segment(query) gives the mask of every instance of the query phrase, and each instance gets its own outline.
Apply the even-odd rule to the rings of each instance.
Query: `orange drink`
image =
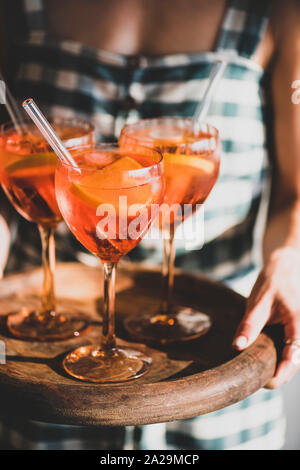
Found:
[[[100,344],[81,347],[67,355],[63,362],[65,370],[71,375],[82,380],[101,383],[118,383],[134,379],[144,374],[151,364],[151,358],[132,347],[117,347],[114,328],[115,280],[115,272],[118,261],[138,244],[157,215],[164,195],[164,180],[161,154],[156,150],[140,146],[121,148],[116,144],[97,144],[94,149],[74,154],[75,166],[60,162],[56,172],[56,192],[58,204],[63,217],[70,229],[79,241],[102,261],[104,268],[104,296],[103,329]]]
[[[165,117],[161,118],[141,120],[134,124],[124,126],[121,132],[120,145],[144,145],[154,149],[158,149],[163,153],[166,184],[164,203],[161,208],[157,222],[161,230],[165,233],[164,248],[163,281],[163,295],[162,304],[157,313],[147,312],[139,318],[130,318],[125,325],[127,329],[134,338],[155,343],[163,343],[193,339],[205,333],[210,328],[210,320],[207,315],[189,308],[174,305],[172,299],[174,261],[175,257],[174,236],[176,228],[188,217],[192,215],[205,200],[216,183],[219,171],[220,159],[220,144],[218,132],[215,128],[203,123],[195,133],[193,120],[188,118]]]
[[[21,338],[39,341],[47,341],[67,338],[78,334],[86,327],[86,322],[81,318],[68,312],[61,314],[56,312],[56,303],[54,289],[54,267],[55,261],[54,230],[62,218],[56,199],[54,181],[57,157],[33,124],[26,124],[26,134],[19,134],[13,125],[7,124],[1,127],[0,138],[0,182],[11,203],[22,216],[29,221],[37,224],[41,234],[44,275],[42,298],[42,305],[40,311],[33,311],[25,307],[19,312],[8,316],[7,325],[12,334]],[[56,119],[51,120],[53,127],[64,143],[70,149],[80,146],[90,147],[94,141],[93,126],[78,119]]]

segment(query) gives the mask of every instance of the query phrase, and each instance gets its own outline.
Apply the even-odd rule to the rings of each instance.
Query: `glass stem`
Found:
[[[166,314],[170,313],[172,305],[173,297],[174,273],[175,249],[174,238],[175,232],[173,226],[170,230],[169,237],[164,239],[164,255],[162,271],[163,280],[163,284],[162,303],[161,308],[163,313]]]
[[[47,227],[39,226],[40,236],[41,236],[42,250],[43,273],[44,277],[43,281],[42,300],[42,313],[54,315],[56,310],[56,303],[54,282],[55,262],[55,252],[54,227]]]
[[[106,262],[104,265],[104,302],[103,323],[101,345],[101,349],[107,352],[114,352],[116,349],[115,322],[115,285],[116,263]]]

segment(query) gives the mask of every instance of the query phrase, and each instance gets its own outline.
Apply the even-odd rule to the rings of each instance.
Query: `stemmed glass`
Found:
[[[96,144],[93,150],[75,152],[72,156],[75,164],[71,164],[61,161],[56,170],[56,192],[58,204],[65,221],[75,236],[87,249],[100,258],[104,267],[104,301],[102,339],[99,344],[80,347],[66,356],[63,362],[64,368],[70,375],[82,380],[100,383],[118,383],[128,381],[141,376],[147,371],[151,363],[151,358],[135,348],[117,346],[115,332],[115,275],[118,261],[138,244],[159,212],[159,207],[163,199],[164,187],[163,165],[161,153],[153,149],[136,145],[128,146],[124,149],[115,144]]]
[[[43,284],[40,309],[34,310],[25,306],[19,312],[8,315],[7,320],[7,327],[14,336],[24,339],[38,341],[50,341],[64,339],[78,335],[87,325],[86,320],[78,314],[70,312],[57,312],[54,283],[55,257],[55,251],[54,230],[62,219],[56,200],[54,182],[55,170],[58,158],[34,125],[30,122],[25,125],[26,133],[21,133],[13,123],[4,124],[0,130],[0,181],[4,190],[15,209],[26,219],[37,224],[39,229],[42,245],[43,277]],[[94,129],[91,124],[76,118],[65,119],[56,117],[51,119],[53,127],[67,148],[71,149],[80,145],[88,147],[94,143]]]
[[[127,125],[122,129],[119,141],[123,146],[138,144],[147,146],[154,149],[158,149],[163,153],[166,184],[165,197],[157,223],[163,233],[164,243],[164,258],[162,271],[163,285],[163,293],[160,308],[153,311],[153,308],[147,309],[138,317],[130,316],[124,323],[126,329],[133,338],[152,343],[165,343],[195,339],[208,331],[211,325],[210,317],[204,313],[188,307],[173,304],[173,295],[175,248],[174,244],[175,232],[185,219],[195,212],[199,205],[203,204],[217,180],[220,161],[220,144],[218,132],[213,126],[198,123],[195,132],[195,122],[192,118],[169,117],[141,120],[134,124]]]

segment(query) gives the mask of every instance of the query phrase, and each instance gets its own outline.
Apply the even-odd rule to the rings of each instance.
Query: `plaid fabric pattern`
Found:
[[[151,449],[186,449],[215,450],[274,450],[283,448],[284,442],[285,419],[283,417],[283,409],[280,393],[261,390],[244,400],[219,411],[188,420],[150,426],[146,426],[143,431],[142,446],[147,449],[152,444]]]
[[[219,40],[218,50],[222,50],[231,51],[243,57],[250,58],[253,54],[257,45],[257,39],[261,37],[265,29],[267,21],[267,17],[266,13],[268,10],[270,2],[263,2],[255,0],[251,2],[247,0],[233,0],[229,2],[229,6]]]
[[[96,127],[99,140],[106,141],[117,139],[122,126],[138,119],[163,116],[192,116],[203,95],[212,65],[217,58],[226,56],[230,63],[214,97],[207,120],[220,130],[223,151],[220,176],[217,184],[206,202],[205,215],[205,243],[204,248],[187,253],[178,249],[177,265],[190,269],[197,269],[210,276],[228,282],[252,272],[259,267],[259,255],[253,251],[254,242],[261,239],[265,210],[265,199],[269,168],[266,149],[263,91],[262,85],[263,71],[252,59],[267,24],[270,1],[228,0],[225,15],[215,51],[210,53],[192,54],[175,54],[158,58],[124,56],[112,54],[71,41],[55,41],[47,32],[43,0],[23,0],[23,10],[19,10],[20,21],[23,26],[16,47],[20,65],[14,86],[14,93],[21,99],[33,96],[44,110],[66,117],[78,116],[92,121]],[[262,391],[242,402],[213,414],[175,423],[143,427],[142,441],[144,448],[220,448],[281,448],[283,443],[284,423],[280,395]],[[109,448],[126,437],[121,430],[115,433],[112,443],[106,441],[107,430],[86,430],[17,420],[3,423],[3,428],[12,445],[21,448],[65,448],[87,446]],[[14,244],[9,262],[9,269],[21,269],[26,262],[40,264],[40,245],[37,233],[32,225],[19,218],[19,233]],[[73,259],[76,252],[79,259],[82,249],[62,224],[57,233],[57,257],[64,260]],[[161,251],[142,243],[131,255],[135,259],[159,260]],[[15,11],[17,1],[11,0],[10,7]]]
[[[44,109],[65,117],[76,115],[91,120],[96,127],[99,139],[109,141],[117,138],[123,125],[138,119],[168,115],[192,116],[203,94],[211,68],[217,57],[229,55],[229,66],[211,105],[208,121],[220,129],[223,151],[219,180],[205,204],[205,245],[200,251],[194,251],[192,268],[199,269],[205,274],[221,280],[227,280],[252,270],[257,263],[258,256],[253,251],[255,232],[268,170],[265,142],[261,80],[263,75],[262,71],[251,59],[265,27],[268,1],[263,3],[265,11],[259,6],[259,15],[253,16],[254,2],[239,3],[229,2],[220,34],[216,52],[203,54],[176,54],[157,58],[141,57],[128,57],[112,54],[71,41],[55,41],[47,33],[43,2],[26,0],[23,21],[26,30],[19,41],[18,53],[20,65],[13,92],[22,99],[32,95]],[[22,268],[29,258],[28,250],[31,254],[30,262],[40,263],[38,234],[32,226],[19,219],[21,237],[17,239],[9,263],[9,270]],[[66,237],[65,229],[59,228],[57,235],[57,258],[69,260],[81,249],[70,234]],[[162,251],[143,243],[130,255],[136,259],[159,261]],[[239,49],[250,31],[256,38],[256,42],[242,55]],[[186,267],[186,253],[179,246],[177,260],[179,266]],[[237,33],[235,44],[227,39],[231,28]],[[35,257],[31,247],[35,247]]]

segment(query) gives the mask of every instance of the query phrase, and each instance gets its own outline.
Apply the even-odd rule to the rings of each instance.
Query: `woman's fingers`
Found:
[[[288,382],[295,374],[299,370],[300,364],[300,348],[296,348],[291,346],[286,346],[283,351],[282,355],[282,359],[278,367],[274,376],[267,385],[267,388],[271,388],[273,389],[278,387]]]
[[[267,388],[275,388],[289,381],[300,367],[300,299],[299,278],[300,274],[299,261],[299,252],[282,250],[274,256],[266,267],[259,275],[248,300],[245,314],[240,324],[237,329],[233,342],[233,347],[238,350],[243,350],[253,343],[267,323],[279,324],[284,327],[285,342],[281,358],[274,376],[271,381],[267,384]]]
[[[300,322],[297,315],[297,320],[295,317],[288,322],[285,327],[285,340],[286,344],[282,352],[282,355],[280,363],[273,378],[268,384],[268,388],[276,388],[288,382],[295,374],[299,370],[300,366]]]
[[[254,300],[250,297],[247,310],[238,328],[233,341],[233,346],[238,350],[242,350],[244,349],[254,342],[264,327],[270,317],[273,300],[272,292],[266,291],[263,296],[258,299],[260,300]]]

